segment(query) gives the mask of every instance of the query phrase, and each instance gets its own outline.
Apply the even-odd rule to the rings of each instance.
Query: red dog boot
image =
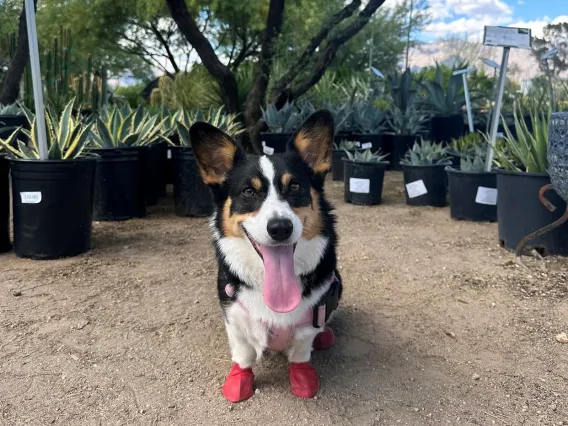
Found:
[[[320,383],[319,378],[315,369],[308,361],[304,363],[291,363],[289,369],[289,376],[292,392],[295,396],[303,398],[313,398],[319,390]]]
[[[313,348],[316,350],[323,350],[331,348],[335,342],[335,337],[333,332],[331,328],[325,327],[323,331],[316,336],[313,343]]]
[[[222,392],[226,399],[234,403],[243,401],[251,397],[254,392],[253,387],[254,375],[251,368],[242,369],[238,364],[234,363],[232,369],[228,375],[222,388]]]

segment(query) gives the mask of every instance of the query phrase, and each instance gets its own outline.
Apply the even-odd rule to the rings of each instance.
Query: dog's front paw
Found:
[[[302,398],[313,398],[319,390],[320,383],[319,378],[315,369],[308,361],[304,363],[291,363],[289,369],[289,376],[292,394]]]
[[[235,403],[243,401],[251,397],[254,392],[253,386],[254,376],[252,368],[242,369],[239,365],[235,363],[227,377],[222,388],[222,393],[228,401]]]

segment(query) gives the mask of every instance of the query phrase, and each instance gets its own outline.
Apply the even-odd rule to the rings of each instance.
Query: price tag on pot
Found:
[[[264,145],[263,146],[263,150],[264,154],[269,155],[275,154],[274,153],[274,148]]]
[[[409,198],[415,198],[423,195],[428,193],[428,192],[424,183],[423,180],[419,180],[406,184],[406,188],[408,195]]]
[[[350,178],[349,182],[349,186],[350,192],[355,193],[366,193],[366,194],[370,193],[370,180],[368,179],[354,178]]]
[[[42,193],[38,191],[39,192],[20,192],[21,200],[22,204],[37,204],[41,202],[42,198]]]
[[[171,149],[168,149],[167,152],[167,159],[171,159],[172,158],[172,154]]]
[[[373,144],[370,142],[366,142],[368,143],[363,143],[361,146],[362,149],[368,149],[372,148]]]
[[[480,204],[489,205],[497,205],[497,188],[490,188],[479,186],[477,191],[476,200],[475,198],[476,203]]]

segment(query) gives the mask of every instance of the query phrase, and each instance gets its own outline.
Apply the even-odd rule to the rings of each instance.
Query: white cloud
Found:
[[[491,15],[500,16],[505,15],[510,16],[513,12],[512,8],[502,1],[500,0],[447,0],[447,7],[453,10],[457,15]]]
[[[533,37],[542,37],[543,33],[543,28],[551,22],[550,18],[545,17],[534,20],[528,21],[520,21],[512,22],[509,26],[513,27],[526,28],[531,28],[531,33]]]

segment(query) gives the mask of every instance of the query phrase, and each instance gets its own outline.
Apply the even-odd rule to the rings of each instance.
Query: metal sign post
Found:
[[[551,111],[555,112],[556,108],[556,103],[553,83],[552,79],[552,75],[548,61],[550,59],[554,57],[558,54],[558,48],[552,48],[543,55],[539,60],[544,63],[547,78],[549,87],[549,92],[551,107]]]
[[[36,126],[40,160],[48,160],[47,136],[46,129],[43,96],[43,87],[41,78],[40,67],[39,53],[35,15],[35,7],[34,0],[25,0],[26,18],[29,47],[31,69],[35,108]]]
[[[491,26],[486,26],[484,33],[484,45],[495,46],[500,46],[504,47],[499,78],[498,90],[495,107],[493,114],[493,118],[491,122],[490,139],[485,166],[485,171],[490,171],[493,160],[500,114],[502,106],[502,102],[505,86],[508,61],[511,47],[530,49],[532,45],[531,29],[509,27]]]
[[[470,68],[454,71],[452,75],[462,75],[463,81],[465,98],[466,102],[466,107],[469,127],[470,134],[474,132],[474,127],[473,123],[472,110],[470,100],[468,84],[467,77],[469,73],[475,71],[477,67],[470,67]]]
[[[492,96],[490,100],[490,107],[488,108],[486,128],[486,133],[489,133],[489,131],[493,109],[493,104],[491,100],[496,97],[497,81],[497,70],[501,67],[496,62],[486,58],[480,58],[481,61],[486,65],[494,69]]]

